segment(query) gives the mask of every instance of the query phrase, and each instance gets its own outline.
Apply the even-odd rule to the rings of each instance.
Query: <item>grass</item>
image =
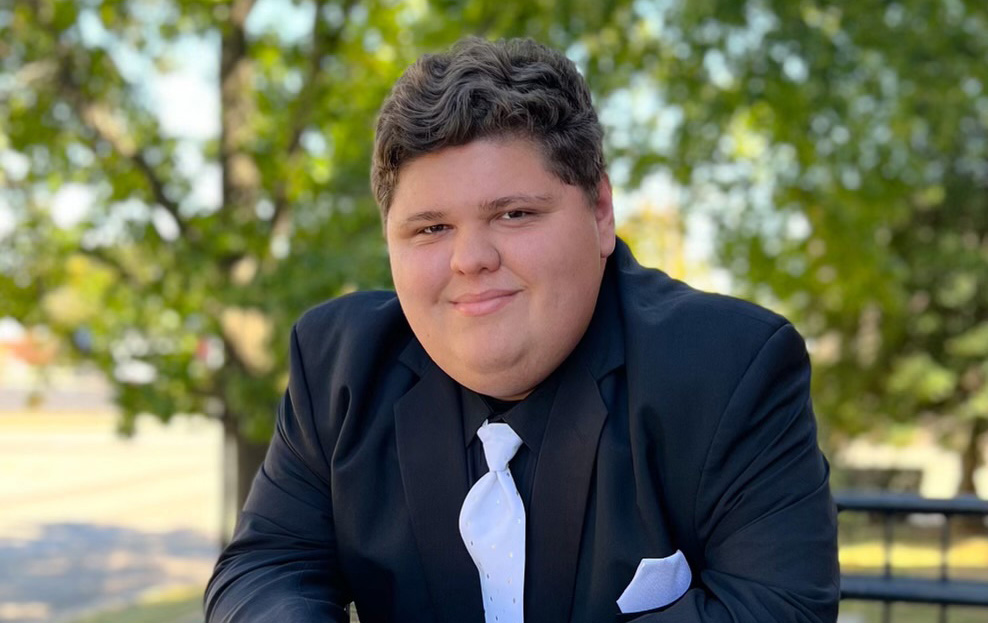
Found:
[[[203,623],[204,617],[202,607],[202,587],[189,587],[158,594],[131,606],[110,610],[79,619],[71,623]],[[352,623],[359,623],[354,612],[351,617]]]
[[[847,521],[843,517],[840,532],[840,559],[842,571],[846,573],[883,574],[887,555],[891,564],[892,574],[916,577],[939,577],[945,556],[941,551],[941,526],[919,526],[900,520],[893,525],[893,536],[892,547],[886,552],[882,525],[864,521]],[[948,577],[956,579],[988,581],[988,531],[983,528],[974,531],[968,526],[952,526],[946,558]],[[860,519],[847,516],[847,520]]]
[[[203,623],[202,598],[202,589],[190,587],[159,594],[128,607],[110,610],[82,618],[72,623]]]
[[[841,516],[840,533],[840,558],[842,573],[882,575],[888,555],[893,576],[928,578],[939,578],[944,557],[941,551],[941,525],[922,526],[899,518],[893,525],[892,547],[886,552],[883,526],[859,515]],[[953,525],[950,534],[950,545],[946,557],[948,577],[954,579],[988,581],[988,530],[971,531],[970,526]],[[896,603],[890,606],[889,621],[893,623],[940,623],[940,607],[931,605]],[[884,605],[876,602],[843,601],[840,606],[840,623],[882,623],[884,619]],[[950,607],[947,611],[946,623],[985,623],[988,619],[988,608]]]
[[[201,596],[197,589],[194,595],[177,595],[95,615],[75,622],[76,623],[202,623]],[[879,623],[883,621],[881,603],[846,601],[841,603],[839,623]],[[896,623],[939,623],[939,609],[935,606],[908,604],[894,604],[891,608],[891,622]],[[985,609],[953,607],[948,610],[948,623],[984,623],[986,619]]]
[[[197,587],[167,592],[126,608],[110,611],[78,620],[72,623],[202,623],[201,589]],[[942,562],[939,527],[923,527],[899,521],[894,527],[894,539],[890,554],[893,574],[914,577],[939,577]],[[843,573],[883,574],[886,556],[882,526],[865,521],[846,521],[842,518],[840,540],[840,559]],[[947,559],[949,578],[988,581],[988,530],[976,534],[958,528],[952,531]],[[883,623],[883,604],[844,600],[841,604],[839,623]],[[893,623],[939,623],[940,607],[914,604],[892,604],[889,620]],[[950,607],[947,612],[946,623],[985,623],[988,619],[988,608]]]
[[[842,601],[840,607],[839,623],[881,623],[883,619],[883,605],[879,603],[852,601]],[[914,604],[897,604],[891,604],[890,619],[891,623],[938,623],[940,614],[938,606]],[[986,619],[986,610],[982,608],[960,607],[952,607],[947,610],[947,623],[984,623]]]

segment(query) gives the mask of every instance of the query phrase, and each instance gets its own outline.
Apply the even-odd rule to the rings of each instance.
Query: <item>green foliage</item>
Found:
[[[112,609],[78,619],[72,623],[201,623],[203,620],[202,587],[191,587],[189,588],[175,589],[151,599],[145,599],[138,603],[124,607]]]
[[[137,413],[149,412],[167,420],[173,413],[194,412],[223,418],[252,438],[266,439],[283,383],[288,327],[303,309],[346,288],[387,286],[387,268],[374,207],[365,188],[373,113],[401,64],[367,52],[365,42],[373,30],[395,39],[397,9],[387,4],[359,10],[356,3],[320,3],[326,19],[316,19],[309,4],[308,33],[282,41],[271,27],[252,30],[242,17],[248,3],[148,2],[21,2],[0,11],[0,144],[5,154],[3,201],[17,220],[0,253],[2,311],[30,325],[48,325],[74,345],[71,355],[98,363],[114,380],[126,431]],[[158,87],[149,78],[166,79],[175,67],[202,62],[214,66],[214,90],[222,90],[219,131],[188,135],[162,123]],[[59,222],[52,205],[69,181],[85,185],[89,207],[77,222]],[[226,322],[235,312],[254,314],[254,323]],[[227,50],[228,68],[218,67],[221,47]],[[218,199],[207,190],[222,180]],[[361,11],[363,19],[346,18]]]
[[[0,314],[52,328],[75,343],[75,355],[96,362],[117,379],[118,398],[126,414],[195,412],[234,419],[251,437],[266,438],[285,369],[285,337],[293,320],[307,306],[350,289],[388,285],[385,253],[367,179],[375,111],[396,76],[421,52],[445,46],[465,34],[496,36],[530,35],[567,50],[585,71],[603,111],[614,182],[628,187],[659,171],[669,172],[683,185],[687,205],[717,222],[717,255],[743,293],[783,308],[815,347],[815,402],[832,435],[859,433],[882,419],[902,421],[933,413],[957,423],[988,416],[988,9],[974,0],[835,1],[747,0],[382,2],[273,0],[254,2],[43,0],[0,8],[0,197],[17,221],[0,248]],[[163,122],[150,76],[165,75],[200,55],[220,97],[219,130],[186,136]],[[74,183],[90,194],[90,209],[76,222],[54,219],[52,200]],[[210,174],[221,179],[220,200],[210,200]]]
[[[782,308],[817,347],[814,395],[819,412],[832,434],[858,433],[885,419],[908,421],[924,414],[949,416],[942,421],[963,424],[966,417],[986,418],[988,290],[988,30],[988,7],[983,2],[910,0],[896,2],[752,0],[706,0],[702,2],[636,2],[619,23],[585,40],[592,82],[609,90],[609,101],[653,100],[649,115],[611,118],[612,147],[617,169],[632,183],[659,169],[670,170],[685,188],[688,209],[705,211],[718,225],[717,254],[744,293]]]
[[[16,225],[0,246],[0,316],[10,315],[30,326],[47,326],[74,347],[66,355],[97,363],[113,380],[126,432],[139,412],[166,418],[185,411],[219,418],[239,436],[265,441],[270,435],[277,401],[284,386],[289,326],[308,306],[352,289],[389,286],[386,256],[376,208],[369,193],[368,174],[376,110],[398,74],[423,51],[446,46],[468,32],[488,36],[529,34],[564,46],[574,37],[565,25],[589,30],[606,19],[611,5],[592,2],[357,2],[353,0],[194,2],[187,0],[79,1],[32,0],[3,4],[0,19],[0,200]],[[169,81],[181,71],[206,72],[220,105],[216,112],[206,97],[181,124],[169,122],[161,100],[197,97]],[[69,219],[55,207],[69,188],[89,207]]]

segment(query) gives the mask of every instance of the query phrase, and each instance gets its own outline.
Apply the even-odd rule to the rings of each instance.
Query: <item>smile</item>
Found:
[[[481,316],[491,314],[499,310],[512,301],[518,290],[488,290],[481,293],[460,295],[451,301],[455,310],[466,316]]]

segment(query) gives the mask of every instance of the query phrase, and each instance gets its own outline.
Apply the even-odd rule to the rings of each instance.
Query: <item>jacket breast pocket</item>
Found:
[[[692,577],[691,570],[683,553],[678,550],[673,554],[664,558],[648,558],[642,559],[632,579],[616,602],[622,614],[640,613],[664,607],[678,600],[689,588]]]

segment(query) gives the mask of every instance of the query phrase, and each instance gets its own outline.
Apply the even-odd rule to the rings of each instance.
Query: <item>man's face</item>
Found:
[[[602,180],[597,201],[593,206],[579,187],[565,184],[545,168],[542,156],[532,144],[521,139],[479,140],[420,157],[402,167],[386,226],[391,268],[399,301],[412,329],[430,357],[453,379],[477,392],[505,399],[521,399],[563,362],[582,337],[593,314],[606,257],[612,253],[615,243],[610,186]]]

